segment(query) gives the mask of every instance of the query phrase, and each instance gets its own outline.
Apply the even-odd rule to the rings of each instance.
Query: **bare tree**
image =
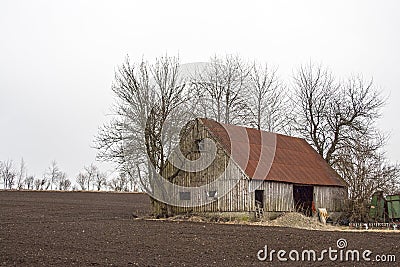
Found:
[[[49,190],[49,187],[51,190],[52,183],[50,179],[49,179],[44,175],[43,174],[42,182],[43,186],[43,190]]]
[[[41,189],[42,181],[42,180],[38,178],[39,179],[35,179],[34,182],[34,189],[37,190]]]
[[[90,184],[96,177],[97,172],[98,174],[98,168],[93,163],[88,166],[85,166],[84,168],[86,179],[87,186],[87,190],[90,190]]]
[[[15,179],[17,175],[17,173],[14,169],[12,160],[8,160],[2,163],[2,167],[0,168],[3,181],[4,189],[12,189],[15,183]]]
[[[291,109],[287,102],[286,88],[277,76],[277,70],[266,65],[263,67],[254,63],[249,74],[249,106],[254,118],[252,123],[257,129],[275,132],[283,132],[287,129],[289,124],[291,123],[290,114]]]
[[[56,161],[52,161],[51,164],[45,173],[45,175],[48,181],[48,185],[49,185],[51,190],[53,189],[53,184],[57,186],[59,178],[60,180],[61,172]],[[48,188],[48,186],[46,187]]]
[[[20,190],[23,188],[24,182],[27,175],[26,172],[27,172],[26,167],[26,165],[22,157],[21,159],[20,168],[18,173],[17,180],[17,189]]]
[[[67,177],[66,173],[61,171],[61,170],[58,166],[56,161],[52,161],[50,166],[48,168],[43,176],[43,178],[40,183],[40,188],[45,190],[49,189],[53,190],[53,185],[55,186],[54,189],[63,190],[68,190],[70,186],[71,182],[70,181]]]
[[[155,185],[155,175],[160,175],[173,148],[177,144],[179,124],[185,122],[190,109],[186,108],[191,92],[186,81],[180,74],[179,59],[174,57],[161,57],[153,64],[143,61],[137,66],[130,63],[128,58],[116,73],[112,89],[117,99],[114,118],[110,123],[102,127],[96,139],[96,146],[99,150],[98,159],[111,160],[119,164],[119,169],[123,175],[136,178],[142,189],[151,193]],[[111,187],[120,186],[123,180],[121,176],[110,181]]]
[[[114,94],[117,98],[114,111],[115,115],[111,121],[103,126],[96,137],[95,143],[99,151],[97,157],[101,160],[112,161],[117,163],[121,169],[126,166],[136,168],[143,173],[143,180],[139,181],[144,185],[148,185],[148,160],[146,156],[146,151],[144,139],[144,130],[146,126],[146,122],[154,103],[156,102],[156,95],[154,82],[150,81],[151,72],[149,64],[143,60],[137,67],[127,57],[125,62],[118,69],[115,74],[115,78],[112,87]]]
[[[44,176],[42,178],[38,178],[34,180],[34,188],[37,190],[47,190],[49,188],[50,184],[49,180],[47,179],[46,175],[42,175]]]
[[[27,175],[24,181],[26,188],[26,189],[30,190],[34,189],[35,183],[34,185],[35,179],[36,178],[32,175],[27,176],[29,175]]]
[[[294,103],[297,108],[296,112],[297,128],[298,133],[312,144],[320,155],[336,170],[349,185],[349,194],[351,199],[360,203],[369,199],[375,190],[384,190],[388,193],[399,185],[399,166],[388,163],[384,156],[384,147],[386,138],[375,125],[377,120],[380,116],[380,110],[385,102],[380,93],[373,85],[372,81],[365,81],[361,76],[351,77],[344,81],[338,81],[331,72],[319,66],[310,64],[299,69],[295,76],[295,88]]]
[[[326,146],[328,146],[331,139],[326,136],[330,132],[328,118],[330,115],[329,105],[332,101],[333,96],[335,91],[339,90],[339,86],[335,84],[335,80],[333,76],[328,70],[324,69],[320,66],[315,66],[311,64],[306,66],[302,66],[294,76],[295,84],[294,99],[294,103],[296,106],[296,112],[298,115],[296,119],[298,132],[315,147],[319,154],[325,158],[327,149]]]
[[[59,190],[63,190],[65,191],[70,189],[71,185],[71,179],[70,181],[67,177],[67,175],[64,171],[63,173],[61,173],[59,180]]]
[[[365,136],[359,135],[356,142],[351,146],[344,148],[342,154],[341,152],[335,165],[337,170],[350,186],[349,189],[349,197],[353,200],[365,201],[369,199],[376,190],[381,190],[388,194],[398,193],[400,188],[400,183],[399,179],[400,169],[398,165],[389,163],[385,158],[384,152],[382,152],[382,147],[385,142],[384,137],[381,137],[377,140],[365,140]],[[379,146],[379,150],[375,148]]]
[[[76,179],[76,181],[80,187],[81,189],[82,190],[86,190],[87,181],[88,179],[87,180],[87,175],[83,173],[79,173]]]
[[[237,56],[226,56],[223,60],[215,56],[211,60],[210,64],[200,72],[196,73],[192,81],[199,99],[198,102],[201,106],[202,113],[206,117],[214,119],[219,122],[230,124],[244,124],[248,123],[248,119],[250,112],[247,99],[247,95],[249,83],[248,80],[251,67],[246,64]]]
[[[311,143],[322,157],[330,164],[334,164],[335,159],[335,155],[340,149],[349,145],[348,143],[354,140],[354,134],[356,133],[375,138],[376,129],[374,125],[375,120],[379,117],[380,108],[384,105],[384,101],[377,90],[373,86],[372,81],[366,82],[360,77],[352,77],[346,82],[341,83],[336,80],[332,73],[323,67],[310,64],[299,69],[294,78],[295,82],[294,103],[296,106],[297,131]]]
[[[71,186],[71,182],[67,177],[66,173],[65,172],[61,172],[59,173],[58,182],[58,189],[61,190],[65,190],[63,191],[69,190]]]
[[[139,185],[138,180],[135,175],[136,175],[137,171],[136,173],[135,169],[133,169],[130,171],[125,173],[128,175],[128,179],[130,187],[130,191],[133,192],[138,192],[139,190]]]
[[[68,179],[66,179],[63,184],[62,186],[62,190],[70,190],[72,182],[71,184],[71,181]]]
[[[95,173],[94,180],[94,184],[96,187],[99,192],[103,186],[107,185],[107,177],[106,173],[102,172],[100,172],[99,170]]]
[[[177,121],[184,121],[186,109],[181,107],[187,102],[189,93],[186,82],[181,77],[179,71],[179,59],[172,57],[162,57],[152,64],[142,61],[137,68],[128,60],[118,69],[112,89],[117,98],[115,111],[116,115],[110,123],[102,127],[96,139],[96,146],[99,150],[98,158],[104,160],[111,160],[118,163],[120,171],[136,172],[141,187],[151,190],[151,164],[157,173],[161,173],[167,158],[177,140],[173,138],[173,129],[177,129]]]
[[[124,173],[120,173],[120,175],[116,177],[111,179],[108,185],[111,190],[116,191],[128,191],[128,178],[126,174]]]

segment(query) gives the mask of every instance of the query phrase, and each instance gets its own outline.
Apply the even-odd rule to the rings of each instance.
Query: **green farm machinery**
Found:
[[[400,221],[400,194],[396,194],[398,195],[390,195],[386,197],[387,207],[388,214],[389,220],[398,221]]]
[[[376,222],[400,222],[400,194],[390,195],[384,197],[383,193],[382,191],[378,191],[373,194],[371,201],[369,212],[369,218]]]
[[[383,191],[378,191],[373,194],[370,202],[368,215],[369,221],[349,223],[349,226],[353,228],[372,229],[385,229],[400,230],[400,194],[388,195],[385,198]]]

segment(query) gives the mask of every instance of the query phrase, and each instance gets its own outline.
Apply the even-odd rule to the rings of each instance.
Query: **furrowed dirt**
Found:
[[[392,232],[379,233],[375,232],[347,232],[315,231],[278,227],[226,224],[218,224],[136,219],[136,216],[147,216],[150,212],[150,200],[145,194],[115,193],[56,192],[32,192],[0,191],[0,265],[9,266],[118,266],[283,266],[362,266],[366,265],[381,266],[397,266],[400,261],[400,234]],[[361,259],[361,262],[330,261],[327,254],[322,262],[315,261],[295,262],[279,262],[275,254],[272,262],[257,260],[257,252],[267,245],[269,250],[314,250],[319,252],[330,247],[338,250],[336,242],[340,237],[347,240],[347,249],[363,251],[367,249],[372,251],[370,257],[373,261],[376,255],[395,255],[398,263],[366,262]]]

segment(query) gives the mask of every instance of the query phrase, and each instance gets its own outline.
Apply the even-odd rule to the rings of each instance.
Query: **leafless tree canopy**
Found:
[[[20,190],[23,188],[25,179],[26,179],[27,173],[25,162],[22,157],[21,161],[19,171],[17,175],[17,189]]]
[[[6,161],[1,163],[0,164],[0,169],[3,182],[4,189],[12,189],[12,188],[15,183],[15,181],[17,174],[13,166],[13,161],[9,160]]]
[[[208,67],[198,72],[192,77],[194,86],[200,107],[199,112],[206,117],[214,119],[217,121],[229,124],[247,124],[250,111],[247,99],[247,94],[249,90],[249,79],[251,68],[248,64],[244,63],[238,56],[227,56],[221,59],[214,55]]]
[[[93,164],[86,167],[75,179],[82,190],[109,188],[113,190],[151,190],[155,185],[153,175],[163,173],[168,157],[178,143],[181,127],[194,117],[204,117],[213,119],[219,122],[253,127],[263,130],[296,135],[306,139],[349,185],[349,195],[352,200],[361,201],[367,200],[376,190],[382,190],[388,194],[400,191],[399,180],[400,170],[399,165],[390,163],[385,156],[386,135],[380,131],[376,124],[381,115],[381,110],[386,101],[371,79],[364,79],[361,75],[338,79],[328,68],[311,63],[300,67],[294,73],[292,82],[288,87],[278,76],[277,69],[265,64],[249,63],[236,56],[229,55],[221,57],[214,56],[205,67],[189,75],[183,76],[178,58],[165,56],[157,59],[153,64],[143,60],[137,64],[132,63],[128,57],[116,71],[112,88],[115,98],[113,113],[109,121],[100,128],[95,140],[98,151],[98,159],[117,163],[119,174],[107,182],[107,174],[102,172]],[[12,160],[0,162],[0,174],[4,189],[33,189],[42,190],[53,189],[70,190],[71,182],[54,160],[41,179],[27,174],[26,164],[22,159],[19,167],[14,168]],[[172,181],[177,174],[165,178]]]
[[[138,64],[131,63],[129,58],[117,69],[112,89],[116,98],[113,116],[109,123],[101,127],[96,138],[96,146],[99,150],[98,158],[117,162],[123,179],[111,181],[113,188],[126,186],[124,181],[134,181],[141,186],[151,190],[151,171],[161,174],[170,153],[178,141],[178,136],[173,134],[190,118],[197,117],[211,118],[220,122],[255,127],[262,130],[293,134],[306,139],[317,151],[349,184],[351,198],[368,198],[376,189],[385,189],[388,193],[393,192],[398,184],[399,167],[386,161],[384,154],[385,137],[375,125],[385,101],[371,80],[367,80],[360,76],[354,76],[344,79],[339,79],[326,68],[310,63],[299,68],[295,73],[292,85],[287,87],[278,77],[276,68],[254,63],[250,64],[235,56],[228,56],[222,57],[214,56],[206,67],[190,75],[190,80],[184,79],[180,72],[179,59],[172,57],[162,57],[153,64],[143,61]]]
[[[107,174],[105,172],[101,172],[99,169],[95,174],[93,183],[97,190],[98,191],[100,191],[102,187],[107,185]]]
[[[121,172],[119,176],[117,177],[112,178],[108,184],[109,188],[114,191],[128,191],[129,178],[127,177],[126,173]]]
[[[97,166],[93,164],[88,165],[90,166],[86,166],[84,167],[85,177],[86,175],[87,190],[90,190],[90,183],[94,181],[96,178],[99,171],[98,170]]]
[[[399,180],[400,169],[397,164],[391,164],[387,161],[383,152],[379,149],[375,149],[377,145],[373,143],[375,140],[364,140],[360,142],[355,142],[353,147],[346,147],[339,155],[335,167],[340,175],[345,178],[349,185],[349,198],[355,201],[359,200],[360,201],[368,200],[376,190],[382,190],[387,194],[400,193]],[[366,137],[360,135],[359,138],[362,139]],[[382,139],[377,141],[381,143]]]
[[[52,190],[54,184],[54,189],[63,190],[67,190],[71,187],[71,182],[67,177],[66,173],[60,170],[56,161],[52,161],[51,164],[46,171],[44,175],[42,180],[35,183],[37,187],[40,187],[40,189],[47,189],[50,187],[51,191]],[[45,183],[47,185],[44,187]]]
[[[107,174],[104,172],[100,171],[98,167],[94,164],[93,163],[88,166],[84,166],[83,170],[77,175],[76,180],[76,181],[79,186],[81,190],[89,190],[91,189],[90,184],[92,184],[92,190],[96,190],[98,191],[100,190],[107,185]]]
[[[366,80],[361,76],[353,76],[344,80],[339,80],[328,70],[320,66],[310,64],[300,67],[294,76],[294,91],[293,102],[296,108],[296,129],[299,135],[303,137],[313,145],[318,152],[349,184],[350,197],[355,200],[367,200],[377,189],[384,190],[388,193],[393,193],[397,190],[399,169],[397,165],[392,165],[384,158],[384,146],[386,142],[386,138],[376,126],[376,121],[380,116],[380,111],[386,102],[374,85],[372,80]]]
[[[252,123],[257,129],[274,132],[287,132],[289,129],[289,125],[291,121],[291,106],[288,102],[287,93],[287,88],[278,77],[276,68],[271,68],[266,64],[263,66],[254,63],[250,69],[249,80],[249,94],[248,101],[253,120]]]
[[[24,184],[25,182],[26,189],[30,190],[34,189],[34,186],[35,176],[32,175],[28,175],[25,179]]]
[[[77,182],[81,189],[82,190],[86,190],[87,188],[86,189],[87,182],[87,178],[86,174],[85,174],[81,172],[81,174],[80,172],[76,178],[76,182]]]
[[[182,78],[179,72],[179,59],[172,57],[162,57],[153,64],[143,61],[137,67],[127,59],[125,63],[116,71],[114,83],[112,89],[117,99],[115,107],[115,115],[110,123],[101,128],[95,142],[99,152],[98,158],[105,160],[111,160],[119,164],[121,170],[131,177],[135,174],[139,181],[142,188],[151,189],[150,184],[151,173],[149,172],[151,163],[157,173],[161,173],[169,154],[178,140],[173,134],[177,131],[179,122],[184,121],[189,109],[185,108],[188,101],[190,92],[186,82]]]
[[[295,84],[294,101],[296,105],[297,123],[297,131],[313,145],[321,156],[329,163],[333,164],[335,160],[335,154],[341,149],[345,147],[352,146],[352,142],[356,141],[353,134],[360,134],[374,138],[376,135],[376,128],[374,128],[374,122],[379,116],[380,108],[384,105],[384,101],[377,90],[374,87],[372,81],[366,81],[361,77],[353,77],[344,82],[338,81],[331,72],[322,67],[310,64],[300,68],[294,77]]]
[[[253,127],[261,130],[279,132],[283,133],[288,132],[291,119],[290,109],[286,87],[277,74],[277,69],[270,67],[266,64],[262,65],[255,63],[247,63],[237,56],[228,55],[224,57],[214,56],[206,67],[199,70],[192,75],[192,83],[193,89],[196,93],[193,101],[196,105],[197,115],[215,120],[224,123]]]

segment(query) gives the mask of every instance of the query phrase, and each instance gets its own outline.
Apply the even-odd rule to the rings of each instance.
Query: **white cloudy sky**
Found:
[[[151,61],[162,54],[179,55],[183,63],[207,61],[214,54],[238,54],[247,59],[255,59],[278,66],[281,77],[289,82],[293,68],[311,60],[328,66],[339,75],[362,73],[366,77],[373,77],[375,82],[389,97],[380,126],[391,134],[387,155],[394,163],[400,159],[400,131],[397,117],[400,113],[400,50],[400,1],[308,1],[172,1],[53,1],[36,1],[2,0],[0,4],[0,160],[13,159],[18,162],[23,156],[32,174],[41,175],[53,159],[73,178],[86,165],[94,161],[96,151],[90,147],[98,128],[105,120],[113,100],[110,89],[114,71],[128,53],[132,59],[139,59],[143,56]]]

